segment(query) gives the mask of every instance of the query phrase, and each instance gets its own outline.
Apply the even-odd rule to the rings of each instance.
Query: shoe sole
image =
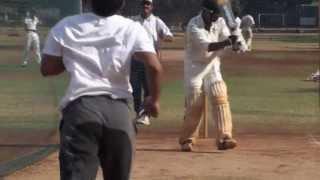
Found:
[[[181,151],[184,152],[192,152],[193,150],[192,145],[182,145],[181,147]]]
[[[217,146],[218,150],[224,150],[233,149],[237,146],[237,142],[235,141],[224,141],[223,143],[219,142],[218,144],[217,142]]]

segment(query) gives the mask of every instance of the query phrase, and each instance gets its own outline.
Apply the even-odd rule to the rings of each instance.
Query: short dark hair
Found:
[[[125,0],[91,0],[92,4],[92,9],[94,13],[100,16],[106,17],[109,16],[113,15],[120,11],[124,6],[125,4]]]
[[[218,6],[216,2],[214,1],[216,0],[203,0],[202,3],[202,7],[209,10],[219,13],[220,11]]]

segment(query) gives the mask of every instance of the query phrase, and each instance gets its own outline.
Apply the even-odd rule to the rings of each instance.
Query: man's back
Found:
[[[62,47],[63,54],[61,54],[61,50],[51,46],[44,49],[45,53],[58,56],[62,55],[64,64],[71,77],[69,88],[63,101],[61,106],[65,106],[67,102],[71,101],[79,96],[97,94],[104,94],[108,93],[112,95],[116,98],[131,98],[131,88],[129,84],[130,60],[132,54],[140,49],[147,51],[154,52],[152,41],[146,36],[140,36],[140,34],[147,34],[141,25],[119,15],[115,15],[104,18],[97,16],[92,13],[85,13],[85,14],[68,17],[58,23],[51,31],[48,41],[53,42],[48,44],[57,44],[57,48]],[[149,43],[151,47],[144,47]]]
[[[67,70],[71,77],[69,87],[60,107],[62,111],[62,120],[60,126],[60,170],[61,180],[78,179],[95,179],[98,168],[100,164],[105,179],[112,180],[129,180],[133,158],[135,134],[133,124],[130,118],[129,107],[125,99],[131,98],[129,76],[130,55],[134,55],[145,64],[149,77],[150,96],[145,101],[147,115],[156,117],[159,111],[160,83],[162,68],[157,58],[152,41],[147,35],[143,27],[137,23],[120,16],[116,15],[123,7],[126,0],[91,0],[92,13],[83,14],[66,18],[58,23],[49,33],[43,52],[43,60],[41,64],[41,74],[46,77],[58,75]]]

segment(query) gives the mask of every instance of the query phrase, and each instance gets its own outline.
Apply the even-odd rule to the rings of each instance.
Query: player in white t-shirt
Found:
[[[29,62],[32,56],[32,51],[34,51],[36,57],[36,61],[40,64],[41,62],[40,45],[40,41],[39,36],[37,32],[37,26],[39,22],[39,19],[33,14],[31,17],[29,13],[27,13],[27,15],[25,19],[24,20],[25,29],[26,33],[26,41],[23,58],[22,66],[25,67]]]
[[[65,18],[52,28],[48,36],[43,52],[43,59],[41,67],[41,71],[44,76],[52,76],[67,71],[70,77],[69,86],[64,97],[61,102],[62,120],[60,126],[60,168],[62,180],[80,179],[87,180],[95,179],[97,168],[101,164],[105,180],[129,180],[134,149],[135,133],[133,124],[129,117],[129,108],[126,100],[132,98],[132,89],[129,81],[131,57],[135,56],[143,63],[148,70],[150,96],[145,99],[145,110],[148,115],[156,117],[159,111],[160,79],[162,68],[157,58],[152,39],[148,37],[146,31],[140,24],[117,14],[124,4],[124,0],[92,0],[92,13],[86,13]]]

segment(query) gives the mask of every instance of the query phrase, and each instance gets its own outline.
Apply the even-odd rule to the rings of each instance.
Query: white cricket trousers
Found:
[[[24,64],[28,64],[32,56],[32,51],[34,51],[36,57],[36,61],[40,64],[41,62],[40,45],[40,41],[39,36],[36,32],[30,31],[28,31],[27,34],[27,38],[26,42],[25,47],[23,58],[23,62]]]
[[[204,107],[205,94],[206,94],[210,103],[211,107],[211,111],[215,126],[216,137],[218,141],[219,140],[228,137],[232,138],[232,120],[229,102],[227,92],[227,87],[224,81],[217,81],[219,82],[208,83],[206,88],[193,88],[189,89],[186,96],[185,113],[184,120],[179,140],[180,145],[190,141],[195,144],[199,133],[199,128],[201,123],[201,117],[203,113]]]
[[[242,30],[242,32],[244,39],[245,40],[249,50],[252,50],[252,47],[253,33],[251,28],[247,30]]]

